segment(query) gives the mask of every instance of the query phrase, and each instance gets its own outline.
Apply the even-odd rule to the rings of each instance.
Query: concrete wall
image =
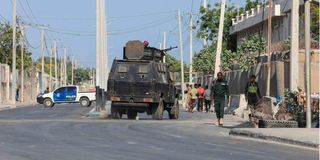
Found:
[[[261,91],[261,95],[265,95],[266,91],[267,68],[266,64],[259,64],[252,67],[246,71],[237,70],[231,71],[226,73],[226,80],[229,82],[230,94],[239,94],[244,93],[246,83],[250,80],[249,79],[250,75],[255,74],[257,77],[257,81]],[[281,95],[282,97],[285,89],[290,87],[290,62],[279,61],[275,61],[271,63],[271,68],[270,91],[270,95],[273,96]],[[320,69],[320,53],[312,54],[311,71],[311,93],[318,93],[320,90],[320,73],[319,75]],[[299,84],[300,88],[304,89],[304,78],[305,70],[303,54],[300,52],[299,73]]]
[[[36,100],[36,96],[40,93],[40,81],[41,73],[37,72],[36,69],[34,69],[30,71],[26,71],[24,74],[24,84],[22,87],[21,82],[21,73],[18,69],[17,71],[18,75],[17,76],[17,85],[20,89],[20,96],[21,94],[21,89],[23,86],[24,90],[24,102],[32,102]],[[12,96],[11,98],[12,92],[11,87],[12,77],[9,66],[5,64],[0,64],[0,104],[8,104],[12,102]],[[49,83],[50,77],[49,75],[45,74],[44,88],[49,87]],[[52,78],[52,88],[55,88],[54,83],[54,78]]]

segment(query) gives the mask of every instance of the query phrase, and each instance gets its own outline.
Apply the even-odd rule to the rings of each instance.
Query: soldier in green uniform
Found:
[[[217,120],[217,124],[219,125],[223,125],[224,111],[225,104],[227,98],[227,103],[229,103],[229,90],[227,81],[224,80],[222,72],[218,72],[217,76],[217,80],[214,81],[212,87],[212,96],[214,100],[215,112],[216,112]]]

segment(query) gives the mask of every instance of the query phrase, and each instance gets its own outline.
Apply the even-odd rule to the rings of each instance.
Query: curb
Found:
[[[294,145],[308,147],[312,148],[319,149],[319,144],[314,143],[310,142],[308,142],[296,140],[291,139],[282,137],[273,136],[265,135],[261,133],[257,133],[248,131],[233,129],[231,131],[230,129],[229,135],[235,136],[248,137],[252,138],[265,140],[270,141],[279,142]]]
[[[30,102],[28,103],[19,103],[15,105],[17,106],[11,105],[13,104],[8,104],[0,105],[0,111],[8,110],[12,109],[16,109],[25,107],[30,106],[34,106],[38,104],[35,102]]]

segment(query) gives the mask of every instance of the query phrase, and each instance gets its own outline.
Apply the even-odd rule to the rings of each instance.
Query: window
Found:
[[[139,69],[138,73],[147,74],[149,70],[148,69],[149,66],[147,65],[139,65]]]
[[[57,93],[65,92],[66,87],[62,87],[58,89],[54,92]]]
[[[124,65],[119,65],[118,68],[118,72],[120,73],[124,73],[128,72],[128,66]]]
[[[77,90],[77,88],[75,87],[67,87],[67,92],[76,92]]]

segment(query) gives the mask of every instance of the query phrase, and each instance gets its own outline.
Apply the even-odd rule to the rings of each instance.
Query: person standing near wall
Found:
[[[219,125],[223,125],[224,121],[223,122],[224,114],[224,110],[226,102],[227,99],[227,105],[229,102],[229,89],[227,81],[224,80],[222,72],[218,72],[217,75],[217,80],[214,81],[212,91],[212,96],[214,100],[214,105],[217,118],[217,124]]]
[[[246,86],[245,93],[246,99],[248,103],[248,106],[253,106],[258,102],[261,97],[261,95],[259,87],[257,82],[256,81],[256,77],[255,75],[251,75],[250,79],[250,83],[249,81]]]

